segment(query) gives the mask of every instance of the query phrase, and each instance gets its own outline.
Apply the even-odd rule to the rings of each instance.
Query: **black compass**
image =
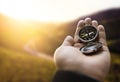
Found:
[[[93,41],[97,38],[98,34],[98,31],[95,27],[91,26],[86,26],[82,28],[79,32],[79,39],[83,42],[89,42]]]
[[[86,26],[82,27],[82,29],[80,29],[79,33],[78,33],[80,41],[86,44],[84,46],[80,48],[80,51],[85,54],[90,54],[98,51],[98,49],[99,51],[102,46],[102,43],[98,42],[97,43],[97,38],[99,35],[98,36],[99,33],[97,29],[95,27],[91,26]]]

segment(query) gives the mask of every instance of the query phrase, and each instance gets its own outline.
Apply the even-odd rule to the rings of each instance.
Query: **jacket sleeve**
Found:
[[[56,71],[56,72],[52,82],[100,82],[94,79],[89,77],[82,74],[78,74],[73,72],[67,71],[60,70]]]

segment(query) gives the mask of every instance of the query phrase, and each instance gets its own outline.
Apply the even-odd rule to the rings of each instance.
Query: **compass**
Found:
[[[98,31],[95,27],[91,26],[86,26],[82,28],[79,32],[79,39],[83,42],[89,42],[93,41],[97,38],[98,34]]]
[[[82,30],[81,28],[78,34],[79,38],[79,40],[84,43],[86,44],[84,46],[80,48],[80,51],[85,54],[90,54],[96,52],[101,49],[102,45],[102,43],[101,42],[97,42],[97,37],[99,36],[99,32],[95,27],[91,26],[84,26],[83,28],[82,26]]]

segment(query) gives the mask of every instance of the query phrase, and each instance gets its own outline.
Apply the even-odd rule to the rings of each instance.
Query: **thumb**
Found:
[[[67,36],[64,40],[62,44],[62,46],[73,46],[74,42],[73,37],[71,36]]]

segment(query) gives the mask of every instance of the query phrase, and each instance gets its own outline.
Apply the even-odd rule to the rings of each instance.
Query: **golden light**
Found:
[[[30,20],[28,19],[32,20],[47,21],[66,21],[74,19],[80,16],[88,14],[104,9],[112,7],[118,7],[120,2],[119,0],[111,0],[107,1],[101,0],[0,0],[0,12],[8,16],[21,20]]]

